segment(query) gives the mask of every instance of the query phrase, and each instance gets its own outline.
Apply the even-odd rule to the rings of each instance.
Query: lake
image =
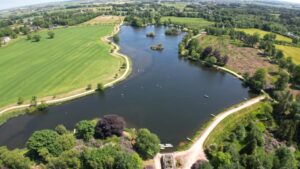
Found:
[[[87,119],[100,118],[107,114],[116,114],[125,118],[128,127],[143,128],[147,128],[158,135],[163,143],[170,143],[176,146],[182,141],[185,141],[187,137],[191,137],[205,122],[212,118],[211,114],[215,114],[250,97],[248,89],[242,86],[242,82],[230,74],[204,67],[199,64],[179,57],[178,52],[178,45],[185,34],[183,33],[178,36],[164,36],[165,27],[149,26],[145,28],[134,28],[130,26],[122,26],[119,34],[120,40],[119,44],[121,48],[121,52],[127,55],[131,58],[133,65],[132,73],[129,78],[113,87],[106,90],[104,94],[95,94],[84,97],[57,105],[49,107],[47,112],[22,115],[11,119],[0,127],[0,145],[4,145],[10,148],[20,148],[24,147],[27,140],[34,131],[44,129],[53,129],[59,124],[63,124],[69,129],[73,129],[76,123],[81,120]],[[152,51],[149,46],[160,43],[164,45],[164,51]],[[156,38],[147,38],[146,34],[150,32],[155,32]],[[210,98],[204,97],[206,94]]]

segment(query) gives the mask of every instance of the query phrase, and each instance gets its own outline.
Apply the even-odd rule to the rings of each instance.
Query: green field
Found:
[[[213,24],[214,23],[201,18],[196,18],[180,17],[175,17],[169,16],[171,17],[162,17],[161,20],[163,22],[171,20],[172,23],[180,25],[183,25],[189,28],[203,28],[205,27]]]
[[[165,2],[167,3],[163,3],[161,4],[169,7],[173,7],[179,9],[181,11],[183,11],[186,6],[186,3],[178,3],[180,2],[176,3],[169,3]]]
[[[293,61],[297,64],[300,64],[300,48],[296,47],[289,46],[277,45],[276,44],[276,48],[282,50],[284,53],[286,57],[292,57]]]
[[[244,31],[245,33],[253,35],[253,34],[258,33],[259,33],[259,34],[261,38],[265,35],[271,33],[271,32],[264,31],[259,29],[235,29],[238,31]],[[292,39],[288,37],[283,36],[279,34],[275,34],[278,36],[276,36],[276,40],[281,41],[292,43]]]
[[[83,26],[64,28],[54,30],[55,34],[55,39],[47,39],[47,31],[42,31],[39,33],[42,37],[40,42],[32,42],[22,38],[12,42],[7,46],[0,48],[0,107],[13,103],[16,103],[19,97],[23,97],[25,100],[29,100],[32,96],[42,97],[58,95],[73,91],[80,88],[84,88],[89,84],[104,83],[112,80],[123,63],[123,59],[115,57],[110,55],[110,45],[100,40],[102,37],[109,34],[113,31],[114,26],[96,25],[98,26]]]

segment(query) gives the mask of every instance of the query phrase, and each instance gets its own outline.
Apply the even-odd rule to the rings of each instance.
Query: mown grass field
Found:
[[[183,25],[190,28],[203,28],[213,24],[214,23],[201,18],[196,18],[180,17],[175,17],[171,16],[169,17],[163,17],[161,18],[161,22],[163,22],[171,20],[172,23],[176,24]]]
[[[245,33],[253,35],[253,34],[258,33],[259,33],[261,39],[262,38],[263,38],[264,35],[271,33],[271,32],[264,31],[259,29],[235,29],[239,31],[244,31]],[[292,43],[292,39],[288,37],[283,36],[279,34],[276,34],[276,40],[281,41]]]
[[[296,47],[289,46],[277,45],[276,44],[276,48],[282,50],[284,53],[286,57],[292,57],[293,61],[297,64],[300,64],[300,48]]]
[[[42,37],[40,42],[32,42],[23,38],[11,43],[7,46],[0,48],[0,107],[13,103],[16,103],[19,97],[23,97],[26,100],[30,100],[33,95],[39,98],[47,96],[52,96],[62,94],[73,91],[80,88],[85,88],[88,84],[105,83],[114,79],[115,75],[119,70],[124,60],[110,55],[110,45],[100,40],[101,38],[109,34],[114,30],[114,25],[97,25],[95,26],[83,26],[55,29],[55,39],[47,39],[47,31],[42,31],[39,33]]]

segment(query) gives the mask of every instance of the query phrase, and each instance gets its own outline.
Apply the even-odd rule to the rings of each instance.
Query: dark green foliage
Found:
[[[245,82],[252,90],[256,92],[260,92],[262,90],[266,87],[266,77],[267,73],[265,69],[258,69],[253,76],[245,80]]]
[[[145,160],[152,158],[159,152],[160,148],[159,143],[160,145],[160,141],[159,139],[156,135],[151,133],[149,130],[145,129],[140,129],[137,134],[136,142],[134,145],[135,150],[136,150],[141,157]]]
[[[39,42],[41,38],[41,36],[37,34],[32,36],[32,41],[35,42]]]
[[[284,71],[280,71],[278,75],[279,75],[279,76],[275,84],[275,89],[278,90],[282,90],[286,89],[287,85],[288,87],[289,78],[290,78],[288,73]]]
[[[246,135],[246,130],[244,126],[242,125],[238,125],[236,129],[235,130],[235,131],[237,138],[239,141],[243,141],[245,139]]]
[[[145,26],[145,24],[142,18],[134,16],[129,16],[125,18],[125,21],[129,22],[132,26],[137,27],[141,27]]]
[[[56,34],[52,31],[50,31],[46,34],[48,34],[48,38],[51,39],[53,39],[55,35]]]
[[[84,120],[76,124],[75,128],[76,130],[76,134],[77,138],[83,139],[84,141],[88,141],[92,138],[95,133],[95,129],[93,124],[90,121]]]
[[[120,39],[118,35],[114,35],[113,37],[113,41],[116,43],[119,43]]]
[[[134,153],[129,153],[122,150],[118,148],[110,146],[105,146],[105,147],[101,149],[97,149],[87,150],[84,154],[84,168],[91,169],[141,169],[142,167],[142,161],[138,155]]]
[[[179,33],[180,33],[178,29],[174,28],[169,28],[171,29],[167,29],[165,32],[165,34],[170,36],[179,35]]]
[[[50,155],[57,156],[63,151],[61,146],[57,143],[57,140],[59,136],[55,131],[49,130],[40,130],[42,131],[38,131],[34,132],[28,140],[26,144],[26,146],[29,151],[31,156],[34,157],[38,157],[44,159],[45,161],[47,157],[42,155],[45,155],[46,151],[45,153],[46,150]]]
[[[283,147],[279,149],[276,152],[276,156],[274,162],[274,168],[281,168],[296,169],[297,167],[297,161],[296,161],[294,156],[290,150],[285,147]]]
[[[78,151],[74,150],[64,151],[60,156],[53,158],[51,158],[48,163],[47,166],[48,169],[81,169],[82,167],[81,161],[80,158],[80,154]]]
[[[213,168],[209,162],[207,161],[202,161],[200,160],[196,162],[196,164],[195,162],[191,168],[192,169],[213,169]]]
[[[16,149],[17,150],[10,151],[5,147],[0,147],[0,168],[6,169],[4,168],[15,169],[30,169],[31,167],[31,163],[29,158],[23,156],[22,152]]]
[[[66,134],[69,132],[65,127],[64,125],[58,125],[55,127],[55,131],[59,134],[61,135]]]
[[[99,120],[96,126],[95,131],[95,137],[98,138],[105,138],[110,137],[114,135],[119,136],[123,135],[123,131],[125,127],[126,124],[123,118],[119,116],[115,115],[107,115],[102,118],[104,119]]]

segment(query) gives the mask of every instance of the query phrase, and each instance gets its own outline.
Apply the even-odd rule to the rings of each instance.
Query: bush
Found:
[[[147,129],[140,129],[138,132],[136,140],[136,142],[134,145],[135,150],[136,150],[141,157],[145,160],[152,158],[160,151],[160,141],[158,137],[154,134],[153,134]]]
[[[48,34],[49,39],[53,39],[55,35],[55,33],[51,31],[49,31]]]
[[[84,140],[85,141],[89,141],[93,136],[95,132],[95,131],[94,127],[92,123],[86,120],[83,120],[76,124],[76,128],[75,126],[76,132],[76,136],[79,138]]]
[[[58,125],[55,127],[55,131],[59,134],[61,135],[69,133],[68,132],[68,131],[65,127],[64,125]]]
[[[41,38],[41,36],[36,34],[36,35],[33,36],[32,39],[33,42],[39,42]]]
[[[9,151],[6,147],[0,147],[0,168],[6,169],[4,168],[19,169],[29,169],[31,168],[31,164],[30,159],[23,156],[22,152],[21,152],[18,150]]]
[[[139,156],[135,153],[129,153],[112,146],[105,146],[105,147],[101,149],[97,149],[87,150],[83,155],[84,160],[86,169],[87,168],[100,169],[112,168],[119,169],[141,169],[142,167],[142,161]]]
[[[95,137],[98,138],[106,138],[114,135],[119,136],[121,136],[125,127],[125,122],[123,118],[119,116],[115,115],[105,115],[103,119],[99,120],[96,126],[95,131]]]
[[[80,153],[78,151],[74,150],[71,150],[64,152],[58,157],[50,159],[49,163],[47,164],[47,168],[50,169],[68,169],[66,168],[73,169],[78,169],[82,168],[82,165],[80,159]]]
[[[27,149],[28,149],[31,156],[35,158],[41,158],[44,160],[49,157],[42,156],[46,153],[43,152],[47,151],[50,155],[54,156],[58,156],[62,151],[61,147],[56,143],[57,139],[59,136],[55,131],[49,130],[40,130],[42,131],[38,131],[34,132],[28,140],[26,144]]]

